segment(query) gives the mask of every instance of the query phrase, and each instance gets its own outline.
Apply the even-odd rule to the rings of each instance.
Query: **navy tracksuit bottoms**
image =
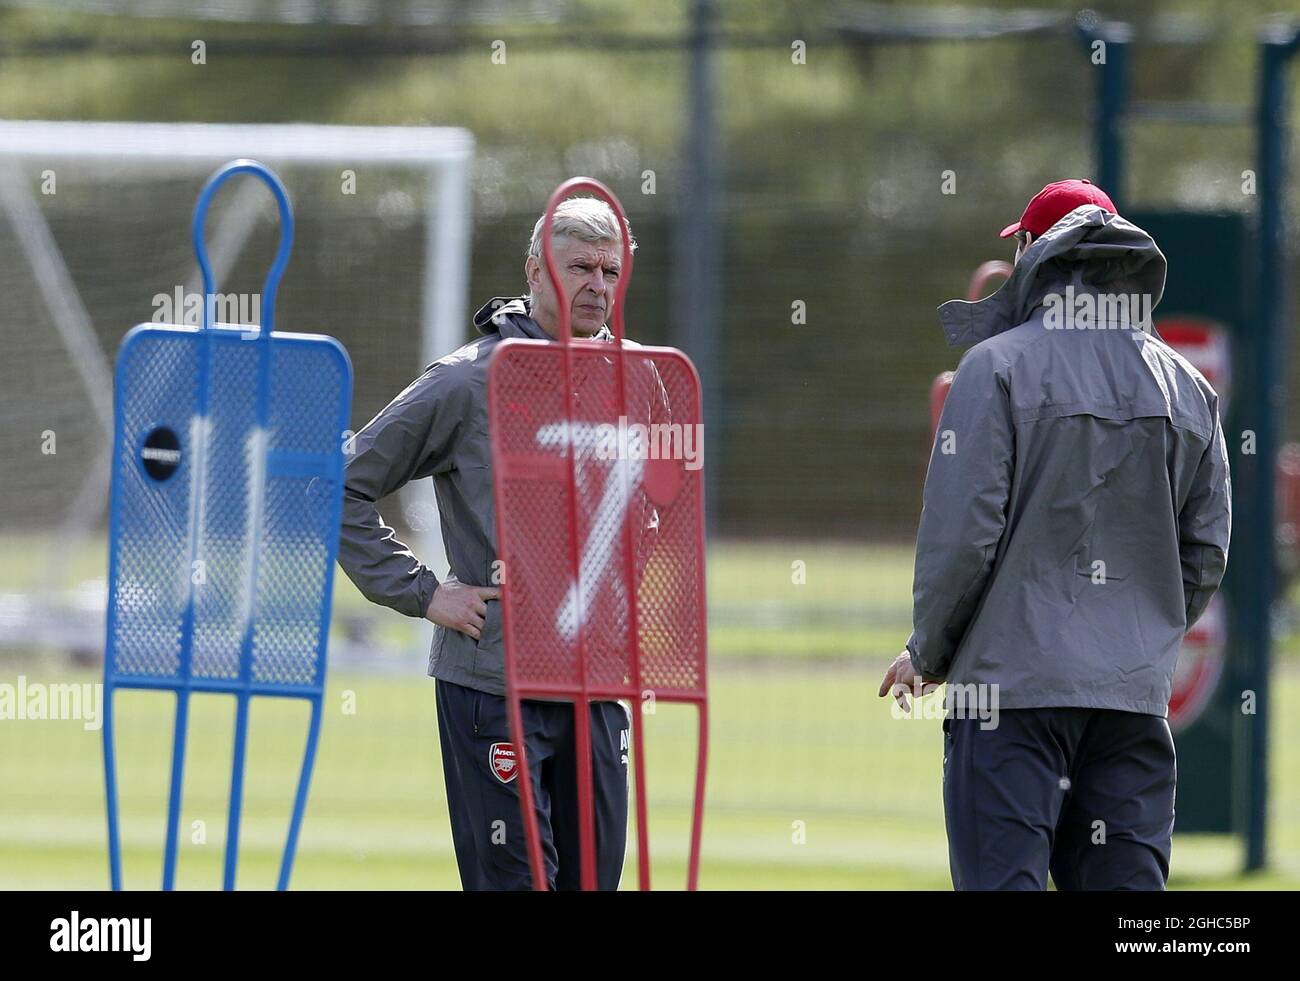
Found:
[[[517,766],[505,698],[440,680],[436,682],[438,723],[453,841],[463,887],[467,890],[530,890],[532,884],[517,776]],[[544,866],[550,890],[571,890],[580,888],[580,857],[574,705],[563,702],[525,701],[522,706],[531,781],[538,818]],[[597,702],[590,705],[596,850],[596,882],[600,890],[617,890],[621,878],[627,837],[629,715],[618,702]]]
[[[1110,710],[1079,708],[1002,709],[991,729],[980,719],[950,717],[944,721],[943,791],[952,881],[957,890],[1045,890],[1049,871],[1058,890],[1162,890],[1167,882],[1174,820],[1175,754],[1170,728],[1163,717]]]

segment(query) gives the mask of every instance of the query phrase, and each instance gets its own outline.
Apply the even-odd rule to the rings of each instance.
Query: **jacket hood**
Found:
[[[496,332],[504,338],[513,337],[523,337],[549,341],[550,337],[531,315],[530,301],[527,296],[513,297],[494,297],[482,306],[474,315],[473,322],[476,329],[485,336]],[[613,335],[607,325],[603,325],[591,339],[607,341],[613,340]]]
[[[1104,292],[1107,285],[1120,284],[1116,292],[1150,294],[1152,310],[1163,295],[1167,269],[1167,260],[1148,233],[1125,219],[1091,203],[1074,209],[1030,245],[1016,265],[1010,278],[993,294],[978,301],[951,300],[938,307],[939,319],[950,347],[973,345],[1026,322],[1048,294],[1073,285],[1075,292]]]

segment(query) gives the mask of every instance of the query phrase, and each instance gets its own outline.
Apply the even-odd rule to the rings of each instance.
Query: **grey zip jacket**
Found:
[[[487,415],[487,371],[490,355],[503,338],[550,339],[530,314],[526,298],[494,298],[476,313],[473,325],[484,335],[432,364],[356,435],[346,470],[341,539],[338,560],[345,573],[367,599],[411,617],[423,617],[439,583],[436,576],[399,540],[377,511],[377,502],[412,480],[432,477],[451,577],[469,585],[492,586],[496,550],[492,474]],[[489,601],[480,639],[437,625],[429,660],[429,676],[496,695],[504,695],[504,655],[500,601]],[[613,336],[604,326],[595,339],[610,340]]]
[[[435,576],[383,521],[376,503],[412,480],[432,477],[451,578],[475,586],[493,585],[497,548],[487,409],[487,374],[490,357],[498,344],[506,338],[551,339],[530,314],[527,298],[493,298],[474,315],[474,326],[484,335],[432,364],[356,435],[346,470],[339,563],[365,598],[411,617],[423,617],[439,583]],[[500,601],[489,600],[480,639],[437,625],[429,659],[429,676],[495,695],[505,695],[504,650]],[[645,423],[669,421],[668,396],[652,361],[647,370],[629,373],[630,397],[645,408]],[[636,558],[636,575],[642,575],[657,542],[658,514],[643,494],[639,502],[641,531]],[[604,325],[592,338],[610,342],[614,334]]]
[[[1148,294],[1153,308],[1165,288],[1166,259],[1145,231],[1097,206],[1084,205],[1068,214],[1027,249],[1010,278],[995,294],[977,302],[948,301],[938,311],[949,345],[974,345],[961,359],[944,408],[925,483],[914,576],[913,632],[906,646],[916,670],[954,685],[996,685],[1000,708],[1090,707],[1166,716],[1179,645],[1220,584],[1227,564],[1231,513],[1229,466],[1216,393],[1201,374],[1150,330],[1141,317],[1108,303],[1115,294]],[[1056,298],[1069,299],[1072,286],[1074,318],[1064,316]]]

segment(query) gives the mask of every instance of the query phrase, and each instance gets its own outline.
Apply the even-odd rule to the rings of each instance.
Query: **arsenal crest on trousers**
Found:
[[[517,755],[511,742],[496,742],[490,747],[489,756],[489,763],[493,774],[503,783],[513,782],[517,774]]]

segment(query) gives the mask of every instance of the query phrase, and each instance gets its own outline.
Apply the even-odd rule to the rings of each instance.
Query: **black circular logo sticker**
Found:
[[[161,482],[171,477],[179,467],[181,460],[180,442],[175,432],[168,427],[160,426],[151,431],[145,439],[141,452],[141,462],[146,473],[155,480]]]

